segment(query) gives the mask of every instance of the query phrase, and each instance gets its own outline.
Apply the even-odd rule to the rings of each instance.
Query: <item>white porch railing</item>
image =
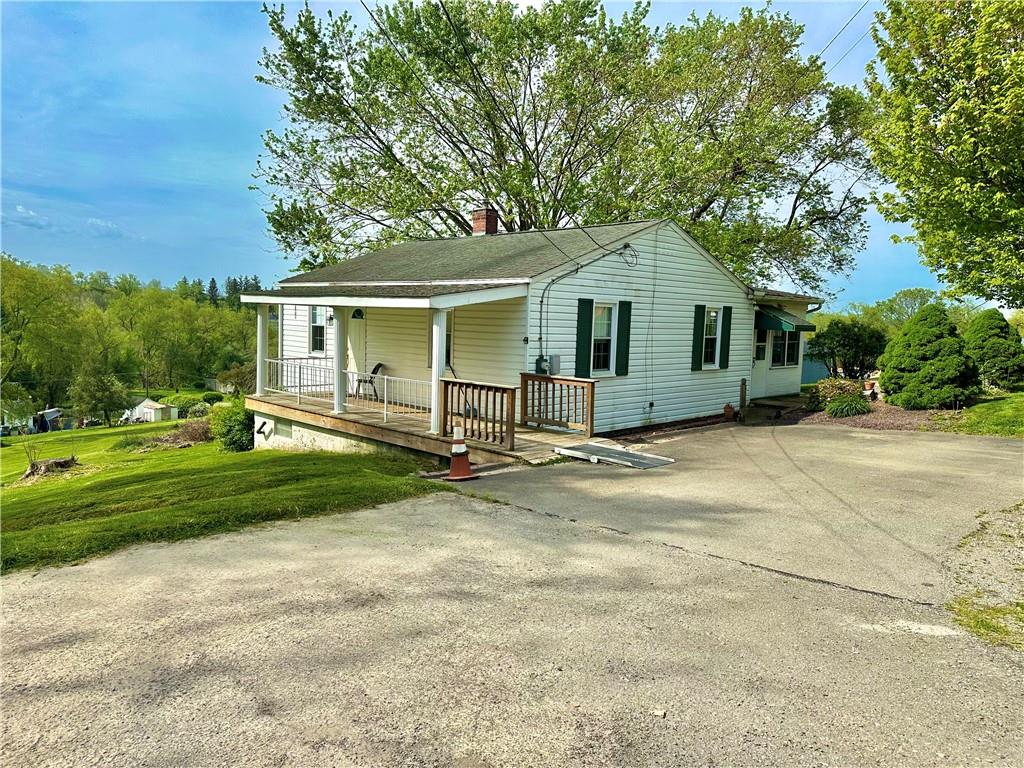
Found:
[[[332,361],[321,358],[295,358],[291,359],[267,359],[267,381],[265,387],[267,391],[296,396],[296,402],[313,401],[319,404],[333,405],[333,395],[334,389]]]
[[[380,411],[385,424],[393,417],[404,417],[430,421],[432,396],[431,382],[344,369],[343,380],[346,390],[345,405]],[[332,358],[305,358],[266,359],[267,373],[266,391],[295,397],[296,403],[308,402],[329,407],[334,405],[334,372]]]
[[[390,417],[401,416],[430,421],[432,395],[431,382],[378,374],[362,373],[354,371],[344,371],[349,384],[347,402],[354,406],[381,411],[385,424]]]

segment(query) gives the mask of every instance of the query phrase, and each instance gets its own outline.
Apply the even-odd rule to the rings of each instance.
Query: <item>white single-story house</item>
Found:
[[[805,317],[820,307],[819,297],[747,286],[672,220],[653,220],[541,231],[499,233],[493,209],[474,211],[474,236],[407,242],[282,280],[274,289],[243,294],[242,301],[258,306],[257,388],[247,403],[256,413],[257,446],[351,449],[390,443],[444,456],[453,426],[464,426],[469,442],[486,449],[484,458],[515,455],[558,434],[590,435],[718,415],[728,403],[739,409],[746,399],[800,392],[803,333],[815,328]],[[274,355],[267,349],[269,306],[278,304],[279,346]]]
[[[131,408],[125,411],[122,417],[122,421],[133,421],[140,420],[146,422],[154,422],[178,419],[176,407],[157,402],[149,398],[145,398]]]

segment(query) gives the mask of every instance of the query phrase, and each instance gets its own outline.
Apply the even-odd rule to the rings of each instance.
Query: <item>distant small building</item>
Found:
[[[132,408],[125,411],[121,421],[134,421],[155,422],[178,419],[177,407],[157,402],[149,398],[145,398]]]

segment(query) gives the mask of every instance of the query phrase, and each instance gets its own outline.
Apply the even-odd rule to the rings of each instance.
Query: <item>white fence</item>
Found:
[[[347,405],[379,411],[385,423],[396,416],[430,421],[432,395],[430,382],[356,371],[347,370],[342,373],[345,384]],[[297,403],[308,402],[333,407],[334,381],[333,360],[329,358],[296,358],[292,359],[267,359],[267,380],[265,388],[268,392],[293,395]]]

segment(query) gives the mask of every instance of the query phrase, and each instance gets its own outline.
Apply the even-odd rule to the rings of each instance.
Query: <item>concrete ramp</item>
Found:
[[[575,446],[563,447],[557,447],[553,449],[557,454],[597,463],[606,463],[620,465],[640,469],[649,469],[668,465],[674,463],[674,459],[643,453],[630,451],[594,443],[588,443]]]

